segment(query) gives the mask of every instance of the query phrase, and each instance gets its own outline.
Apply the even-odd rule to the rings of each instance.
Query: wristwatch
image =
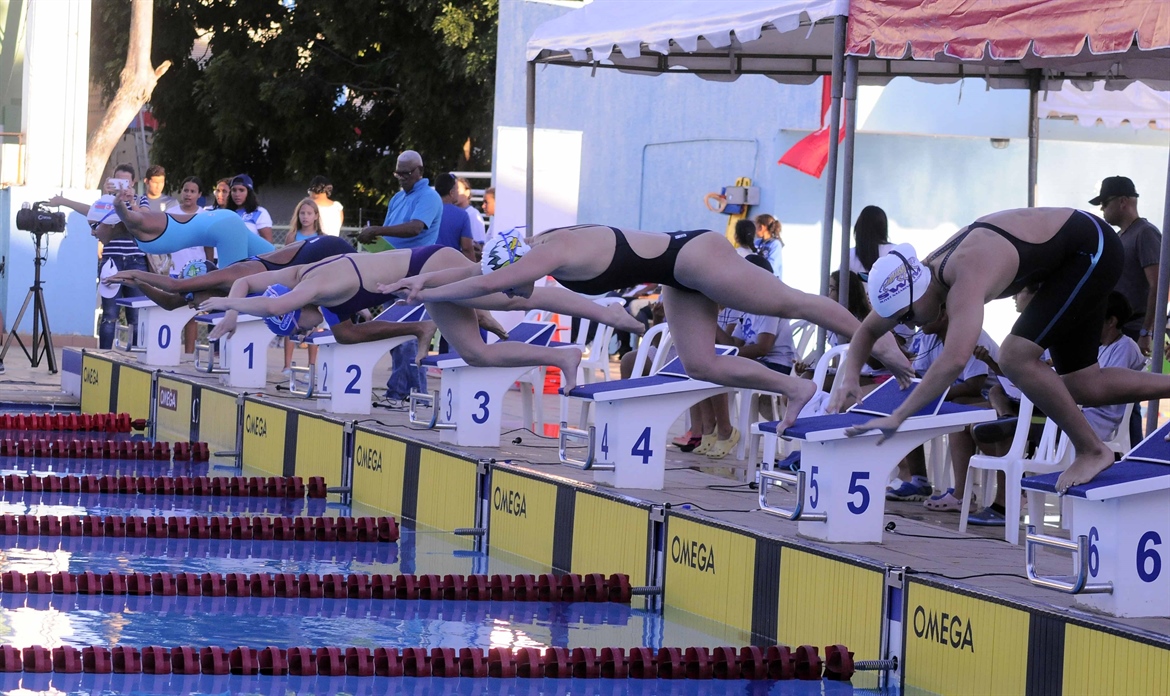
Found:
[[[1152,335],[1151,331],[1144,328],[1142,328],[1139,333],[1140,338],[1141,337],[1147,337]]]

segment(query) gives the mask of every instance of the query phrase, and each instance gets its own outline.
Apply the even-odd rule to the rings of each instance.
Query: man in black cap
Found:
[[[1137,342],[1143,354],[1151,355],[1151,335],[1154,323],[1161,240],[1161,234],[1155,226],[1138,214],[1137,205],[1138,194],[1132,180],[1123,176],[1111,176],[1102,181],[1099,195],[1088,202],[1092,205],[1101,206],[1103,220],[1120,229],[1119,235],[1125,251],[1123,271],[1115,289],[1127,298],[1136,315],[1122,327],[1123,333]]]

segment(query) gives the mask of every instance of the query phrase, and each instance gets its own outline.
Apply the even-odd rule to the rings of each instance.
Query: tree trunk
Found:
[[[131,120],[149,99],[158,80],[170,67],[171,61],[165,61],[156,68],[151,67],[150,56],[152,40],[153,0],[132,0],[130,29],[126,64],[121,73],[119,88],[99,124],[87,140],[85,184],[87,188],[98,188],[106,162]]]

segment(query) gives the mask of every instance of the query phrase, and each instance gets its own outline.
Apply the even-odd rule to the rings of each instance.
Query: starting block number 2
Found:
[[[1141,536],[1136,547],[1136,570],[1139,578],[1146,583],[1153,583],[1160,575],[1162,567],[1162,558],[1155,547],[1162,545],[1162,539],[1156,531],[1148,531]],[[1090,576],[1096,577],[1100,569],[1100,556],[1096,544],[1100,539],[1100,533],[1096,527],[1091,527],[1088,536],[1089,543],[1088,564]]]

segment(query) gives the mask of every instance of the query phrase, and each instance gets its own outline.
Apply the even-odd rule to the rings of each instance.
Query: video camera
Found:
[[[66,227],[66,217],[64,213],[50,211],[48,202],[42,201],[30,204],[26,202],[16,214],[16,225],[18,229],[36,234],[57,233],[64,232]]]

